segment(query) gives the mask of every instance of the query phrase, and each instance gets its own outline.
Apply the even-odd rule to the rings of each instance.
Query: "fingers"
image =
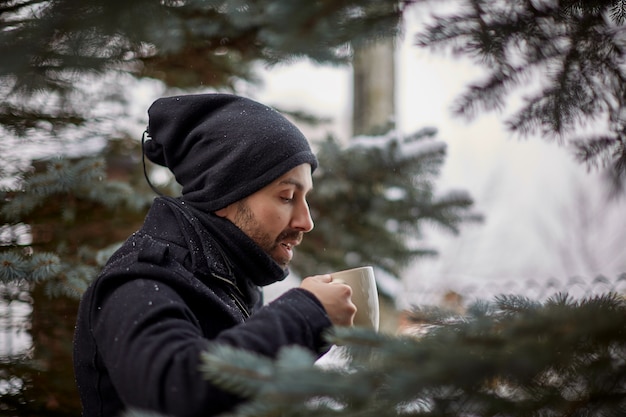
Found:
[[[356,312],[356,307],[351,301],[352,291],[351,287],[341,282],[333,281],[331,276],[327,274],[325,275],[313,276],[305,278],[301,283],[301,287],[310,291],[317,297],[324,307],[334,325],[345,326],[351,326]]]
[[[347,285],[345,281],[341,279],[336,279],[330,274],[324,274],[320,275],[316,275],[308,277],[309,278],[314,279],[321,282],[331,283],[338,283],[345,284]]]
[[[328,283],[332,281],[332,276],[329,274],[324,274],[320,275],[316,275],[310,276],[304,279],[305,280],[312,280],[320,282],[324,282]]]
[[[319,276],[321,281],[324,282],[332,282],[332,276],[329,274],[325,274],[320,276]]]

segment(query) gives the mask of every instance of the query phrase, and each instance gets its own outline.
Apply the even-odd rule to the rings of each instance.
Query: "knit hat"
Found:
[[[309,163],[313,172],[317,166],[317,160],[303,134],[290,122],[276,110],[246,98],[227,94],[199,94],[159,98],[149,108],[148,140],[144,143],[144,154],[150,160],[171,170],[182,187],[182,200],[206,212],[214,212],[259,190],[298,165]]]

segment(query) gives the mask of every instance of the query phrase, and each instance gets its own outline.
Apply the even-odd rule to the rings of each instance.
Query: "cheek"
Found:
[[[267,207],[257,213],[257,219],[261,226],[267,229],[278,229],[283,222],[288,216],[279,209],[281,208]]]
[[[269,211],[265,213],[264,219],[266,222],[266,227],[270,230],[276,235],[282,233],[287,227],[289,223],[289,214],[287,210],[282,207],[280,209]]]
[[[274,213],[272,219],[272,228],[278,233],[282,232],[286,227],[288,222],[285,220],[289,217],[288,216],[280,214],[281,213]]]

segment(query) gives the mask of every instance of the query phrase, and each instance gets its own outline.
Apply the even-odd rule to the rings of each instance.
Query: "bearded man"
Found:
[[[74,340],[74,368],[85,417],[113,417],[130,408],[149,410],[173,416],[211,416],[230,410],[244,399],[220,389],[204,379],[200,371],[201,353],[214,343],[245,349],[273,359],[284,346],[299,345],[321,356],[328,348],[321,334],[331,326],[351,326],[356,311],[348,285],[331,282],[330,274],[304,278],[300,286],[289,290],[275,300],[264,306],[261,287],[285,279],[294,249],[314,226],[306,199],[313,187],[312,174],[319,164],[304,135],[279,112],[247,98],[226,94],[200,94],[160,98],[148,109],[149,121],[143,152],[146,158],[171,170],[182,189],[181,197],[156,197],[140,230],[133,234],[111,258],[81,299]]]

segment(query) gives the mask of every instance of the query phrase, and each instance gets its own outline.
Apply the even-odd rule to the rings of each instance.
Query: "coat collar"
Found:
[[[158,197],[154,201],[151,213],[156,211],[156,220],[153,224],[151,234],[160,230],[161,234],[176,233],[176,229],[183,235],[185,244],[190,253],[193,273],[203,275],[218,275],[229,280],[241,288],[251,283],[258,286],[265,286],[284,279],[290,271],[281,267],[251,239],[230,221],[210,213],[205,213],[186,204],[178,199],[170,197]],[[165,223],[159,213],[168,208],[175,217],[175,228]]]

